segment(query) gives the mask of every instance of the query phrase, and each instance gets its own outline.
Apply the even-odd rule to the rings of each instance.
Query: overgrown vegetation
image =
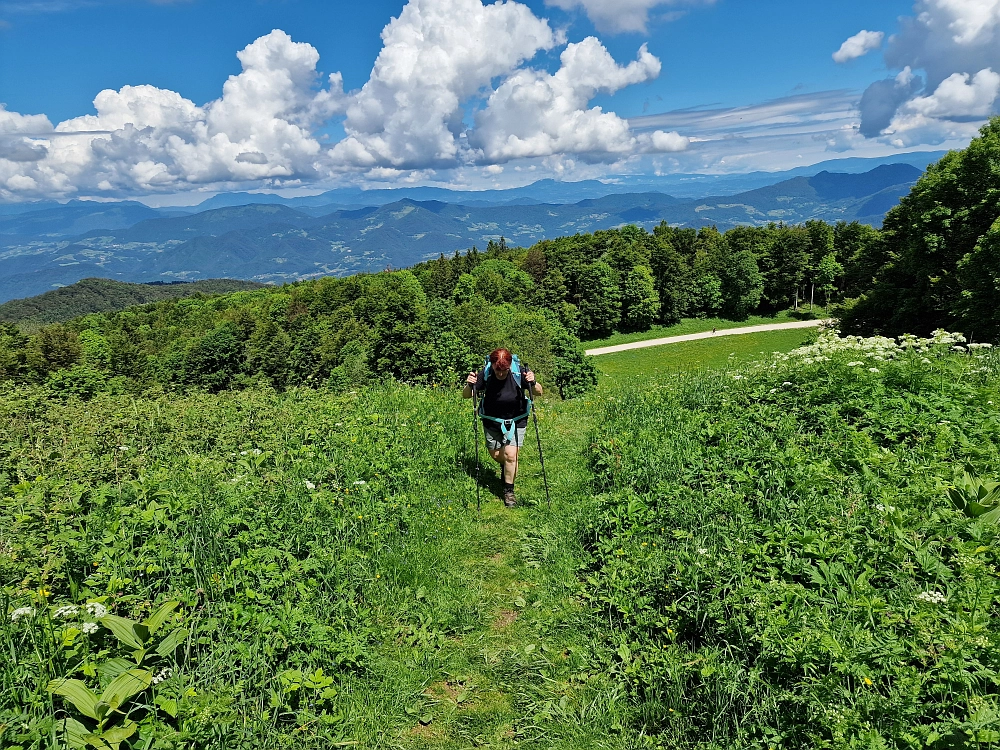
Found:
[[[906,310],[924,328],[941,315],[977,315],[989,329],[989,285],[969,283],[962,313],[917,283],[908,297],[900,268],[945,242],[954,255],[996,208],[986,197],[949,209],[937,191],[995,184],[996,119],[967,154],[948,157],[887,222],[885,234],[856,225],[687,230],[625,228],[512,249],[501,243],[403,271],[303,283],[217,297],[168,301],[45,327],[29,336],[7,324],[0,338],[0,746],[15,748],[507,747],[727,750],[742,748],[968,748],[1000,745],[997,518],[1000,513],[1000,360],[989,346],[937,330],[931,339],[839,338],[826,331],[811,345],[768,359],[755,339],[722,364],[692,350],[675,351],[671,375],[651,353],[612,368],[595,395],[596,372],[576,337],[636,332],[686,316],[743,318],[821,292],[825,302],[864,292],[873,273],[895,307],[867,296],[845,306],[852,322],[876,327],[878,311]],[[525,452],[516,511],[489,502],[481,518],[467,507],[477,479],[496,490],[495,474],[476,475],[470,410],[450,385],[500,343],[516,350],[569,401],[538,404],[555,506],[542,507],[536,458]],[[989,249],[980,236],[959,268],[990,268]],[[881,253],[904,234],[916,243],[887,262]],[[920,204],[922,225],[959,234],[920,234],[909,210]],[[804,333],[780,333],[773,348],[789,349]]]
[[[969,518],[949,500],[948,487],[965,486],[964,472],[995,478],[1000,452],[998,361],[986,348],[967,353],[957,340],[941,333],[934,341],[840,340],[828,336],[773,363],[663,379],[610,397],[595,430],[590,454],[598,507],[578,531],[594,556],[582,592],[608,621],[607,643],[618,650],[614,668],[641,707],[637,727],[668,748],[823,747],[955,748],[993,746],[1000,741],[1000,707],[997,700],[1000,647],[993,622],[1000,611],[996,525],[989,517]]]

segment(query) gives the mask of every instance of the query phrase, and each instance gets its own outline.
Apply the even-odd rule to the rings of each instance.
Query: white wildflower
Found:
[[[53,615],[56,619],[68,619],[77,615],[79,611],[79,608],[73,605],[69,605],[58,608]]]
[[[921,364],[930,364],[930,360],[927,358],[925,357],[920,360]]]
[[[99,619],[109,614],[108,608],[103,604],[96,602],[90,602],[85,605],[86,611],[94,618]]]
[[[335,427],[339,427],[343,426],[343,423],[339,422],[334,424]]]
[[[793,385],[792,382],[788,381],[785,381],[781,384],[784,386],[789,386]]]
[[[10,616],[11,622],[16,622],[22,619],[27,619],[33,617],[35,612],[33,608],[29,607],[23,607],[14,610]]]
[[[80,629],[83,634],[88,635],[92,635],[99,630],[99,624],[91,622],[87,622],[80,625]]]
[[[773,394],[778,390],[775,388],[773,388],[769,390],[769,394]]]
[[[129,446],[121,445],[117,447],[119,451],[126,452],[130,450]]]
[[[987,349],[992,348],[992,344],[988,343],[971,343],[967,346],[970,350],[977,349]]]
[[[942,604],[946,603],[947,599],[942,593],[934,591],[930,591],[926,592],[923,592],[916,597],[919,600],[931,604]]]
[[[172,674],[172,668],[163,668],[159,673],[152,678],[151,682],[154,686],[170,678]]]
[[[316,485],[310,481],[306,480],[304,483],[306,488],[309,490],[314,490],[316,489]]]
[[[869,372],[874,373],[878,373],[880,372],[878,368],[874,367],[870,367],[869,370]]]
[[[731,377],[735,380],[739,380],[743,379],[743,376],[738,374],[735,374]]]
[[[353,483],[356,486],[361,486],[366,485],[366,481],[362,480],[358,480]]]
[[[708,549],[706,548],[698,548],[697,550],[698,554],[704,555],[708,554]]]
[[[259,449],[254,449],[253,451],[253,455],[257,456],[261,455],[262,451]]]
[[[875,506],[878,511],[885,513],[891,513],[896,510],[895,506],[880,503]]]
[[[248,451],[244,450],[240,452],[240,455],[243,456],[248,455]]]
[[[865,363],[861,361],[853,361],[847,363],[847,366],[852,367],[862,366]]]
[[[965,347],[960,345],[956,345],[951,347],[952,350],[958,352],[962,352],[966,351]]]

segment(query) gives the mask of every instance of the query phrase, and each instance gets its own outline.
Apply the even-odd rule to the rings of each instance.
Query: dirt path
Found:
[[[768,324],[727,329],[667,337],[597,348],[586,350],[585,354],[593,356],[618,352],[635,349],[723,336],[736,335],[778,330],[815,327],[827,322],[824,320],[812,320],[783,323]]]

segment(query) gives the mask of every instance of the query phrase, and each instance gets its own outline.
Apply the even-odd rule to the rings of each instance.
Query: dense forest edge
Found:
[[[184,281],[141,283],[131,283],[101,278],[87,278],[33,297],[11,300],[0,305],[0,321],[17,324],[21,330],[32,331],[46,324],[64,322],[88,314],[117,311],[160,300],[199,295],[215,295],[264,287],[263,283],[233,279],[211,279],[188,282]]]
[[[1000,481],[1000,361],[994,308],[1000,296],[1000,119],[994,119],[970,146],[932,166],[879,230],[850,223],[693,230],[625,227],[512,248],[502,241],[403,270],[161,301],[23,331],[12,323],[0,329],[0,747],[24,750],[67,748],[190,750],[316,748],[623,750],[969,749],[1000,746]],[[599,380],[581,342],[692,318],[801,312],[820,302],[833,309],[847,335],[825,326],[810,346],[710,369],[643,373],[642,379]],[[560,396],[537,403],[548,475],[528,445],[518,480],[519,509],[492,500],[497,475],[478,466],[474,414],[453,386],[500,343],[517,351]]]

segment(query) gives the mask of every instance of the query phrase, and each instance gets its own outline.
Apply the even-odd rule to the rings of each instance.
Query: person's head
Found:
[[[512,355],[510,351],[504,348],[499,348],[490,353],[489,358],[491,368],[498,378],[502,379],[506,378],[510,371],[512,364]]]

